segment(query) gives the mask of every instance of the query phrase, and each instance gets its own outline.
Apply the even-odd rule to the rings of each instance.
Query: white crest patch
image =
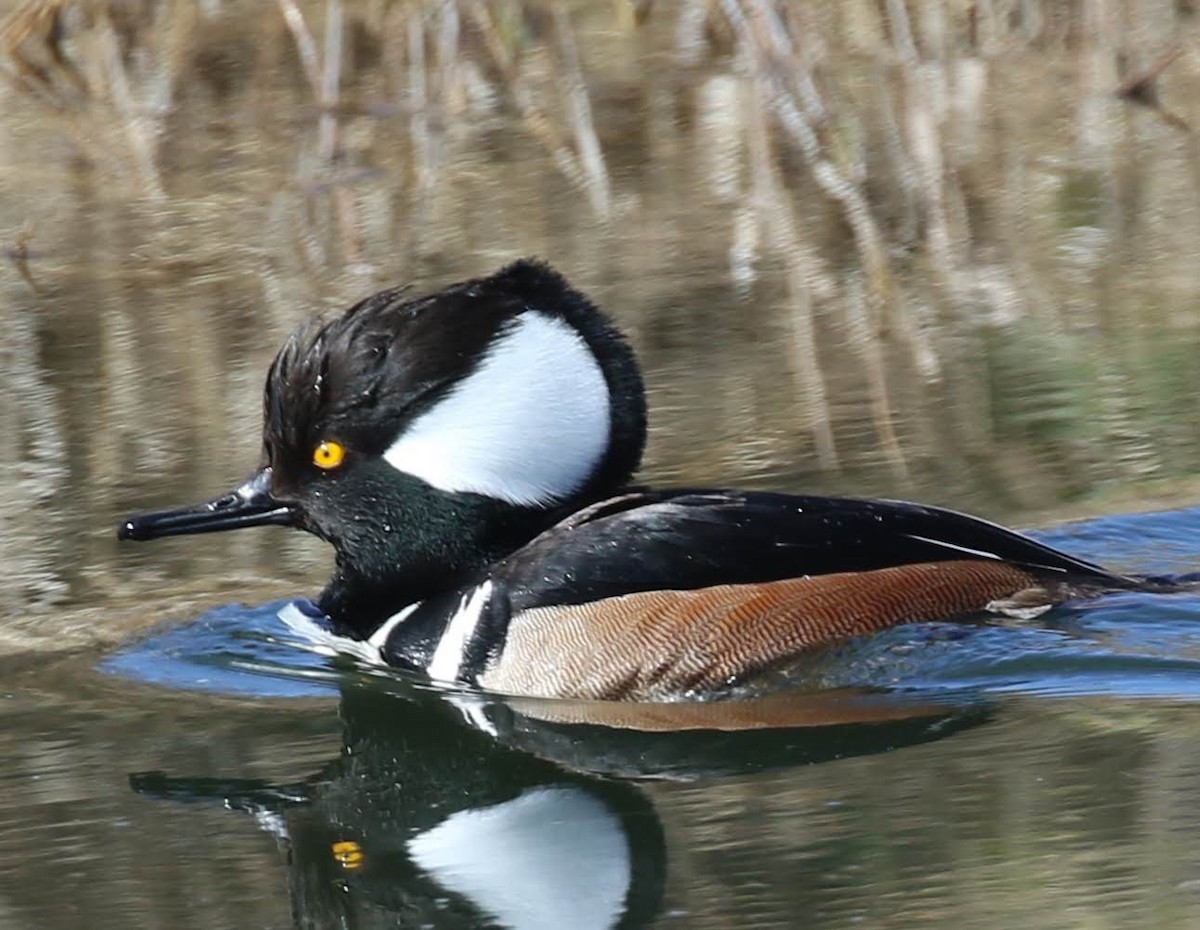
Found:
[[[457,680],[468,644],[478,625],[491,593],[493,585],[490,579],[473,590],[469,595],[464,597],[459,609],[450,619],[427,667],[428,676],[435,681],[449,683]]]
[[[503,926],[517,930],[606,930],[619,923],[632,877],[630,848],[619,818],[598,799],[577,787],[543,787],[530,790],[512,800],[491,807],[456,812],[435,827],[412,838],[407,845],[414,862],[447,889],[465,897]]]
[[[591,475],[608,447],[610,431],[610,397],[603,371],[584,340],[568,323],[528,310],[517,318],[512,329],[491,346],[478,367],[431,409],[416,418],[383,455],[392,466],[444,491],[477,493],[519,505],[547,504],[579,490]]]

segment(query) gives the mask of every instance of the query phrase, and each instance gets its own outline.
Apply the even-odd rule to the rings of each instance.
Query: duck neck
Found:
[[[518,550],[539,534],[588,502],[575,500],[571,504],[548,510],[522,510],[509,513],[492,513],[486,524],[476,524],[453,539],[446,539],[438,546],[418,546],[422,557],[414,558],[415,552],[396,553],[360,568],[339,550],[333,575],[318,598],[317,605],[336,624],[339,633],[357,639],[366,639],[386,621],[400,610],[438,594],[467,587],[482,578],[490,567]]]

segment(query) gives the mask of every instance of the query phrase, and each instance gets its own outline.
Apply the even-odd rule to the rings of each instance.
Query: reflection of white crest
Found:
[[[519,505],[547,504],[579,490],[593,473],[608,447],[610,428],[610,398],[603,372],[584,339],[565,322],[534,311],[526,311],[491,345],[478,367],[429,410],[417,417],[383,455],[392,466],[444,491],[477,493]]]
[[[606,930],[619,923],[632,877],[630,850],[620,819],[597,798],[578,788],[561,786],[532,789],[510,801],[482,809],[460,811],[409,841],[408,850],[414,862],[446,888],[470,900],[476,907],[512,930]]]

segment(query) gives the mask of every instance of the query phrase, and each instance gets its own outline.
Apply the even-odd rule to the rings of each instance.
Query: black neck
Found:
[[[361,540],[333,541],[339,551],[335,572],[318,599],[318,607],[337,624],[340,633],[359,639],[367,638],[387,619],[405,607],[439,594],[464,588],[483,576],[490,566],[512,554],[550,526],[591,501],[574,498],[569,504],[547,510],[515,507],[474,495],[451,495],[426,504],[418,513],[392,514],[384,517],[391,525],[405,527],[402,532],[371,535],[364,544]],[[345,557],[343,546],[350,542],[360,548],[353,559]]]

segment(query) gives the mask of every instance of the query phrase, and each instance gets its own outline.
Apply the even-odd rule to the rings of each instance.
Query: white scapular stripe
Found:
[[[628,842],[618,817],[598,799],[577,787],[535,788],[510,801],[486,808],[456,812],[432,829],[414,836],[406,846],[415,863],[450,891],[462,895],[504,927],[514,930],[608,930],[620,921],[631,880],[631,857]]]
[[[953,544],[945,541],[929,538],[914,534],[906,534],[908,538],[927,543],[949,550],[960,552],[992,560],[1001,560],[997,554],[985,551]]]
[[[578,491],[590,476],[608,447],[610,430],[610,396],[602,370],[583,338],[565,322],[528,310],[516,319],[513,329],[494,343],[477,368],[443,399],[411,424],[383,455],[392,466],[445,491],[477,493],[519,505],[545,504]]]
[[[428,676],[435,681],[449,683],[457,680],[467,647],[483,613],[493,587],[492,581],[486,581],[465,597],[458,611],[449,621],[427,667]]]

